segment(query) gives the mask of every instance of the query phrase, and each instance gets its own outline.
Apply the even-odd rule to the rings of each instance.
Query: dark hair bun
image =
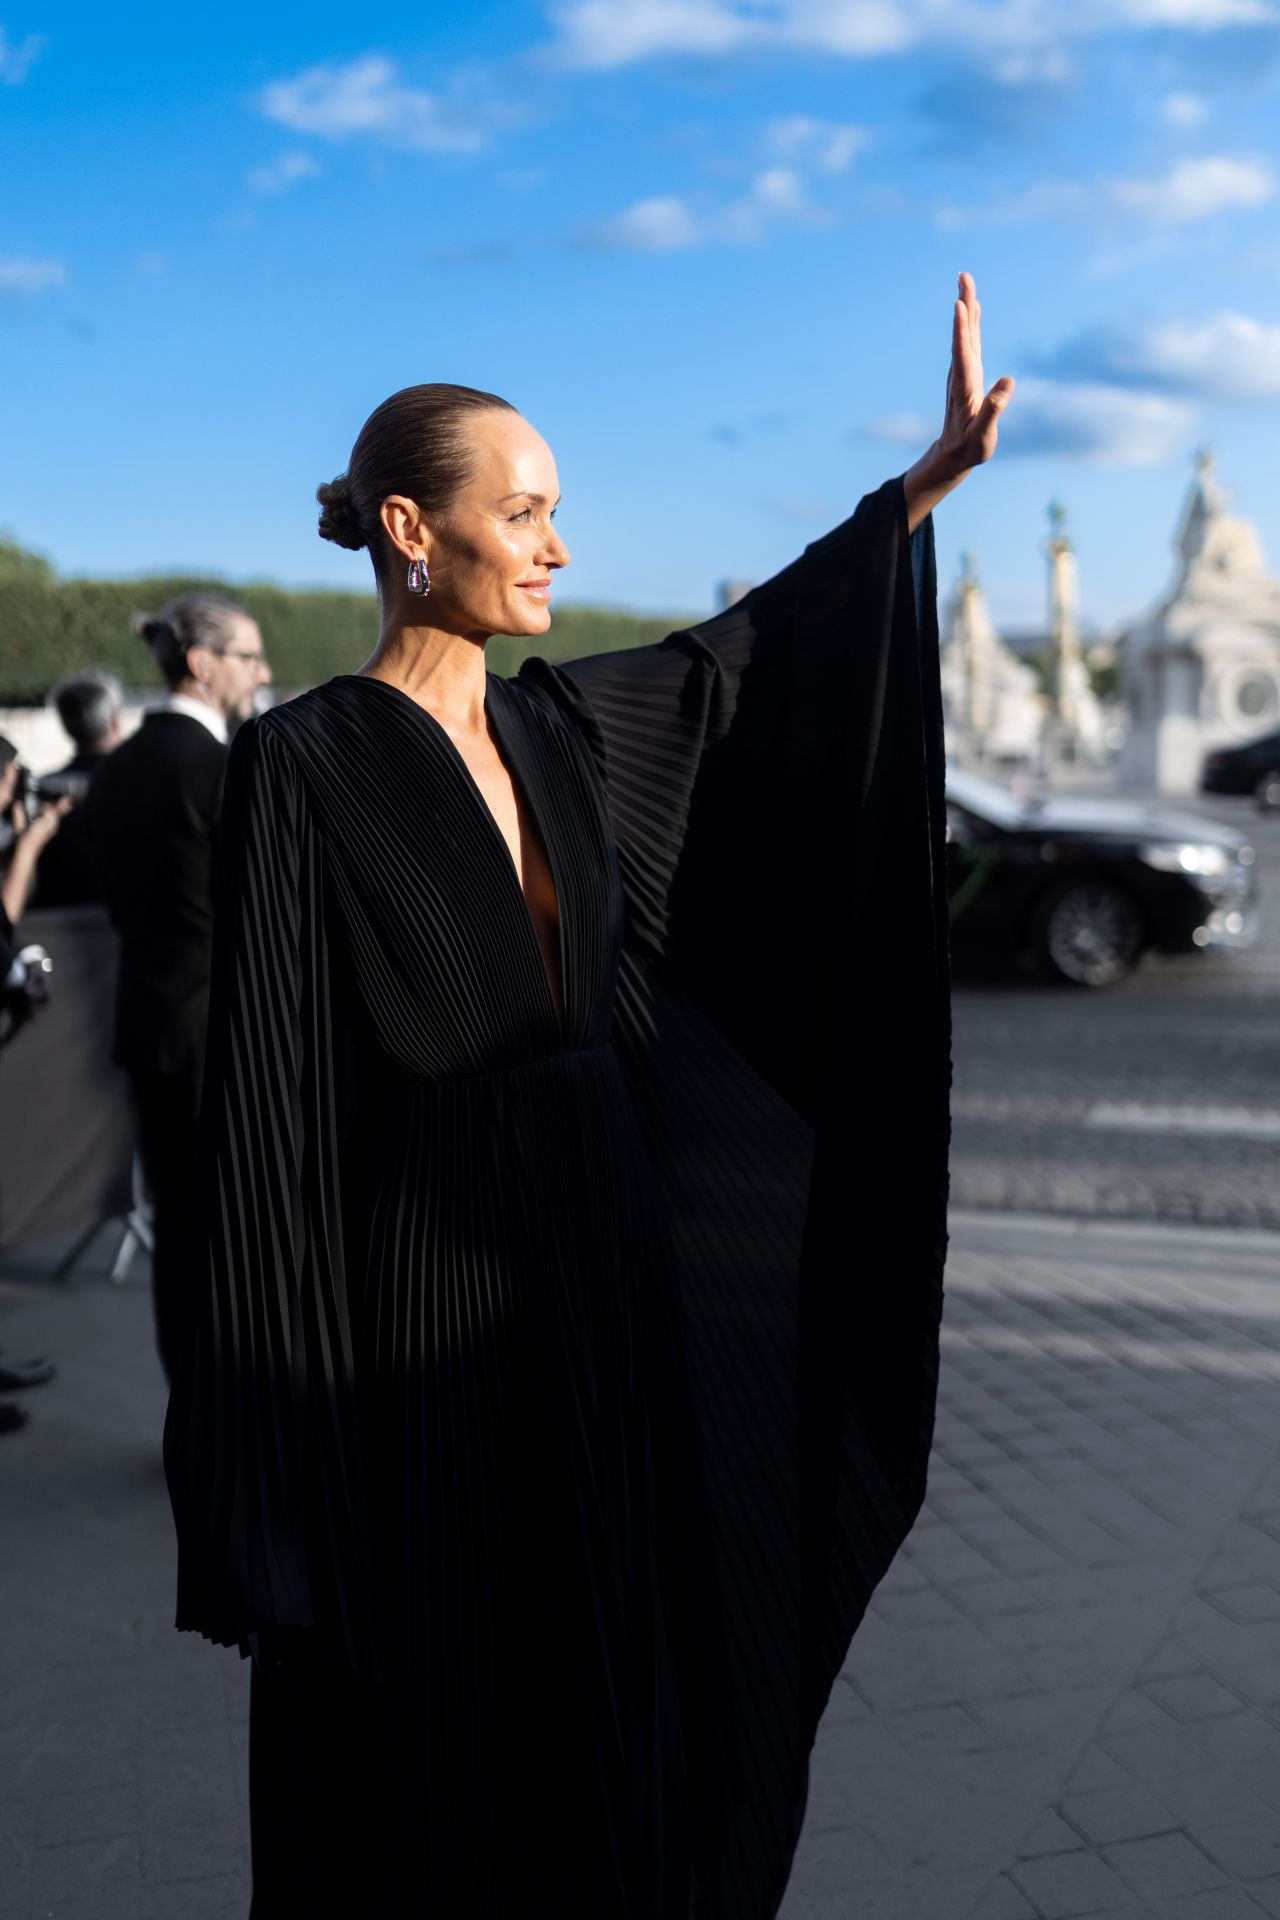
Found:
[[[321,536],[353,551],[369,546],[380,581],[396,560],[379,517],[382,506],[390,496],[402,496],[415,503],[424,516],[447,512],[474,475],[477,450],[469,416],[496,411],[514,412],[509,403],[488,392],[441,383],[430,383],[402,389],[380,404],[366,420],[353,446],[346,471],[316,491],[323,510],[318,524]]]
[[[130,621],[131,630],[149,646],[154,645],[157,640],[168,636],[170,630],[164,621],[146,613],[136,613]]]
[[[354,505],[347,475],[343,474],[330,482],[321,484],[317,489],[316,497],[322,509],[318,524],[318,530],[321,537],[349,550],[358,551],[367,545],[366,537],[361,529]]]

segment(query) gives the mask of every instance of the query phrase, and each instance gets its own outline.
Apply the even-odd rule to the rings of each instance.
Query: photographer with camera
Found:
[[[39,864],[73,804],[73,796],[56,782],[39,781],[24,768],[13,743],[0,735],[0,1046],[7,1042],[47,999],[47,957],[39,946],[19,953],[16,929],[30,901]]]
[[[212,867],[230,730],[251,714],[256,694],[271,678],[258,625],[242,607],[219,593],[193,592],[181,595],[155,616],[139,615],[133,625],[159,666],[169,692],[162,706],[148,711],[139,730],[107,756],[94,774],[84,809],[108,910],[121,939],[113,1059],[129,1076],[139,1155],[153,1208],[153,1290],[158,1348],[167,1377],[185,1342],[189,1323],[184,1254],[207,1023],[213,911]]]
[[[109,674],[94,671],[68,677],[55,688],[49,698],[75,748],[74,758],[43,784],[47,787],[62,783],[75,804],[70,816],[40,865],[32,905],[33,909],[74,907],[101,902],[103,895],[101,875],[85,816],[80,806],[92,775],[124,737],[121,719],[122,691],[118,681]]]
[[[0,735],[0,929],[0,1042],[10,1037],[44,999],[44,975],[33,948],[31,956],[19,955],[15,929],[26,907],[41,856],[57,834],[72,801],[66,794],[42,804],[34,784],[21,765],[14,743]],[[44,1359],[7,1363],[0,1355],[0,1393],[40,1384],[53,1377],[53,1365]],[[0,1433],[17,1430],[27,1422],[25,1409],[5,1399],[0,1400]]]
[[[74,800],[69,792],[51,796],[44,783],[33,780],[20,763],[15,745],[0,735],[0,863],[4,864],[0,885],[0,904],[4,917],[0,924],[0,946],[12,948],[13,930],[28,905],[41,856],[57,833]]]

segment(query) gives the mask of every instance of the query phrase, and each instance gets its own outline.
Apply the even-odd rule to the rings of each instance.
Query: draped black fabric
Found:
[[[190,1375],[174,1383],[165,1449],[180,1546],[179,1623],[230,1645],[270,1629],[305,1628],[306,1655],[255,1735],[262,1766],[306,1780],[316,1715],[344,1725],[349,1805],[378,1809],[338,1839],[325,1819],[255,1849],[255,1917],[289,1913],[290,1854],[311,1845],[385,1914],[760,1920],[777,1912],[798,1833],[813,1731],[858,1619],[919,1510],[932,1428],[945,1231],[949,1045],[941,730],[930,522],[909,541],[901,481],[890,482],[783,573],[720,617],[651,649],[488,680],[489,724],[546,849],[559,900],[564,1029],[511,857],[456,748],[430,715],[390,685],[346,675],[241,730],[229,768],[204,1123],[199,1332]]]

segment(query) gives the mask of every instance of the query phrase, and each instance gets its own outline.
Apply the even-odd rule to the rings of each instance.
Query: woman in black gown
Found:
[[[930,510],[992,448],[1010,381],[983,392],[976,295],[966,275],[955,310],[946,425],[924,458],[735,608],[654,648],[486,677],[486,636],[545,632],[547,582],[569,558],[551,520],[558,490],[550,451],[521,417],[492,396],[446,386],[406,389],[374,412],[341,479],[320,490],[324,536],[372,551],[384,612],[372,660],[241,729],[228,772],[201,1165],[197,1346],[171,1398],[165,1455],[180,1545],[178,1625],[252,1652],[251,1773],[255,1920],[412,1916],[443,1920],[764,1920],[778,1911],[803,1814],[808,1750],[854,1628],[920,1507],[932,1428],[945,1230],[949,1041],[942,755]]]

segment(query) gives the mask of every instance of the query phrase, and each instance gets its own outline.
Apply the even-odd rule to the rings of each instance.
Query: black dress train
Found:
[[[343,675],[241,730],[228,774],[202,1155],[196,1353],[171,1398],[165,1451],[180,1548],[178,1624],[230,1645],[257,1639],[252,1719],[255,1915],[502,1920],[767,1920],[780,1905],[801,1820],[813,1732],[858,1620],[919,1510],[932,1431],[944,1255],[950,1067],[942,755],[931,521],[909,539],[901,481],[889,482],[784,572],[723,614],[654,648],[488,678],[489,723],[545,847],[558,894],[564,1025],[508,849],[448,734],[392,686]]]

